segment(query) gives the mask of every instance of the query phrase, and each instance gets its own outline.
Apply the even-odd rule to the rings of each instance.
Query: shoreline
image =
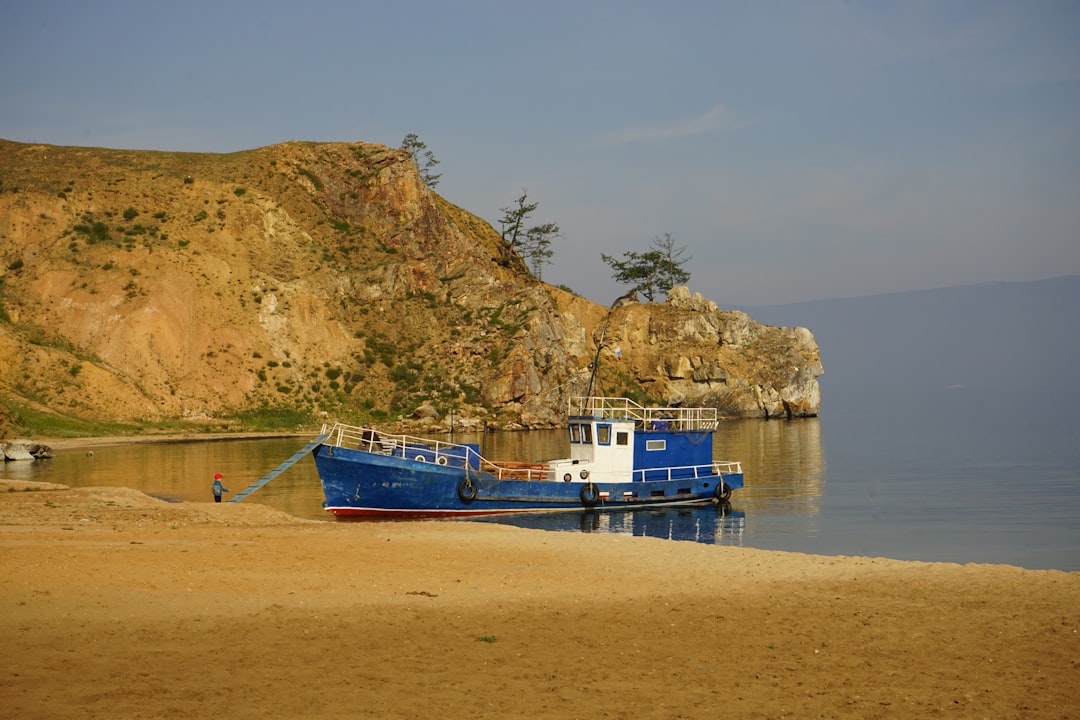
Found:
[[[237,440],[284,439],[303,437],[317,437],[318,433],[292,432],[274,432],[239,432],[198,434],[194,433],[175,433],[104,436],[95,436],[72,438],[51,438],[33,439],[32,442],[47,446],[54,450],[60,449],[67,450],[131,444],[181,443],[207,442]],[[8,439],[6,442],[16,442],[30,440],[26,438]]]
[[[258,504],[167,503],[126,488],[81,488],[30,492],[0,491],[1,642],[7,647],[0,676],[10,717],[84,718],[88,707],[107,717],[453,717],[476,718],[537,717],[715,718],[719,708],[734,717],[923,717],[1059,718],[1080,715],[1080,573],[1011,567],[809,555],[624,536],[551,533],[491,524],[429,521],[344,523],[300,519]]]

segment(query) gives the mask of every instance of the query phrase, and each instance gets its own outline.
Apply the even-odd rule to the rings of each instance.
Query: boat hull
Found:
[[[459,461],[442,465],[417,457],[387,455],[321,444],[313,454],[326,499],[323,508],[339,516],[430,517],[450,517],[590,509],[603,510],[643,508],[711,502],[723,497],[724,491],[743,487],[742,473],[702,474],[698,477],[649,481],[603,482],[502,479]]]

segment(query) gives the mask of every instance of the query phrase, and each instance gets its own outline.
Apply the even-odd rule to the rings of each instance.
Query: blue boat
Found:
[[[540,461],[494,461],[482,457],[478,446],[387,433],[339,423],[322,429],[325,438],[312,452],[325,496],[324,509],[338,516],[453,517],[579,509],[614,510],[728,501],[733,490],[743,487],[741,463],[712,459],[712,441],[718,426],[716,408],[646,408],[624,397],[571,397],[568,410],[569,458]]]

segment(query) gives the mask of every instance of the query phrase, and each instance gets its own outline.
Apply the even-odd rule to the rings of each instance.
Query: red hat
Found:
[[[222,479],[223,477],[223,475],[219,473],[217,474],[215,474],[214,478],[215,480]]]

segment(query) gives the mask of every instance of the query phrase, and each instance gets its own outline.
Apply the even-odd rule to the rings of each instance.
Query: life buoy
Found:
[[[586,481],[589,477],[589,471],[585,469],[582,469],[579,474],[581,479]]]
[[[446,457],[441,455],[436,458],[436,463],[439,465],[443,466],[447,465],[447,461],[448,462]]]
[[[580,498],[583,505],[589,508],[595,507],[599,500],[599,493],[597,488],[593,483],[589,482],[584,485],[580,492]]]
[[[466,478],[457,486],[457,493],[460,500],[465,503],[469,503],[475,499],[477,494],[477,489],[470,478]]]
[[[720,502],[726,502],[730,499],[732,492],[731,487],[722,481],[717,486],[714,493],[715,499]]]
[[[422,462],[427,462],[426,458],[422,455],[416,455],[414,458],[415,461]]]
[[[570,473],[566,473],[563,477],[564,482],[569,482],[572,480],[572,476]]]

